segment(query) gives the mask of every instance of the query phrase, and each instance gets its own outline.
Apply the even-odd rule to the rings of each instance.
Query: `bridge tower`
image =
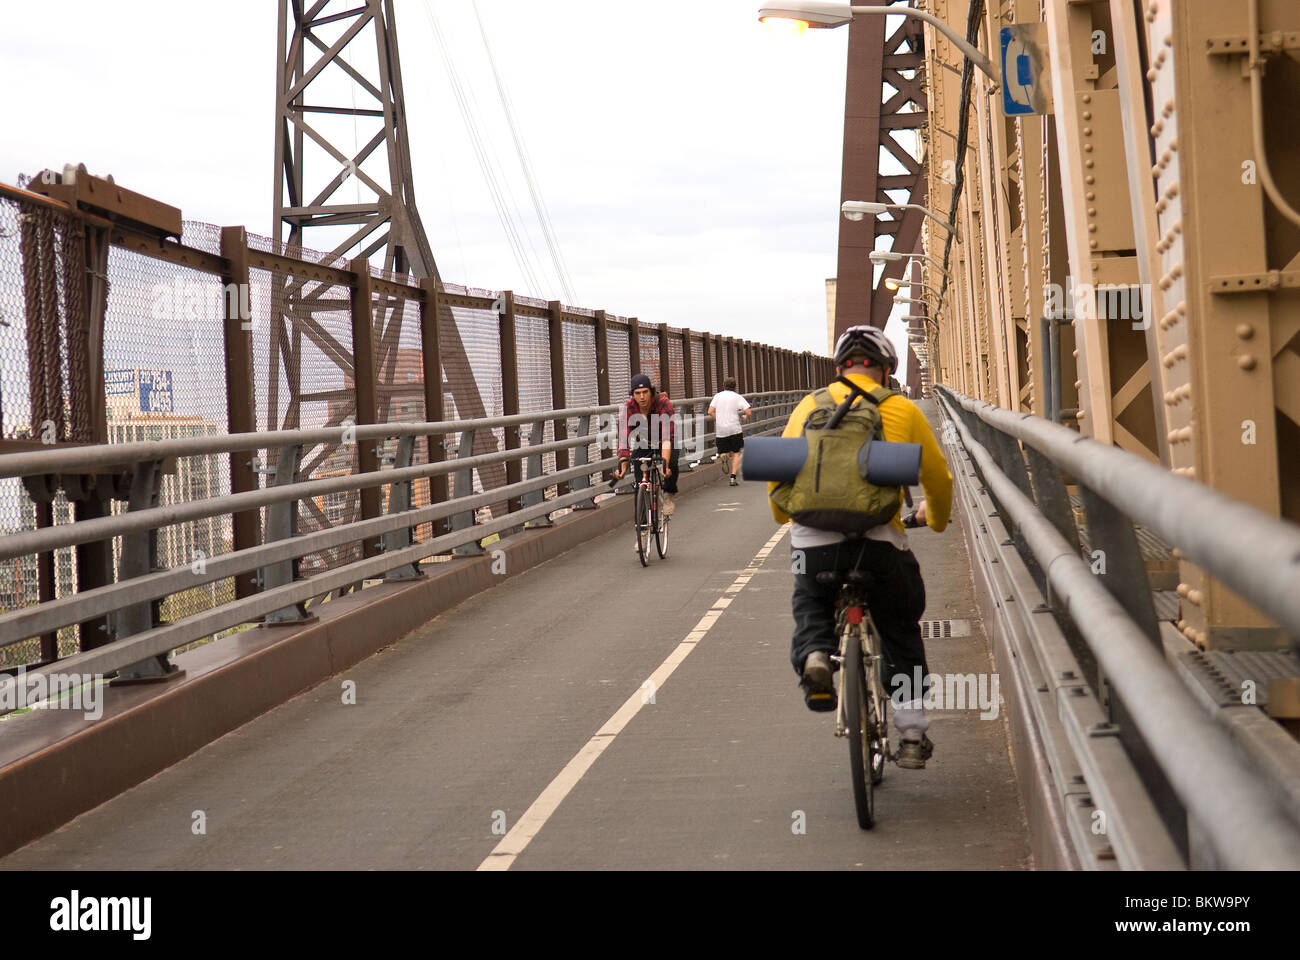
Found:
[[[925,204],[926,192],[925,164],[896,138],[896,131],[921,130],[927,122],[928,101],[924,85],[923,35],[919,21],[907,17],[897,24],[887,17],[856,17],[849,27],[843,148],[841,200]],[[892,251],[913,252],[920,246],[922,215],[918,210],[905,210],[892,219],[869,218],[855,222],[840,218],[834,330],[832,340],[850,326],[868,321],[883,328],[891,310],[894,293],[884,284],[902,277],[908,261],[887,262],[877,285],[872,283],[874,267],[868,259],[881,236],[892,236]],[[881,159],[886,154],[905,169],[902,173],[881,174]],[[908,383],[919,383],[920,367],[909,366]],[[909,349],[908,361],[915,366],[918,357]]]
[[[278,240],[291,247],[309,246],[312,235],[339,237],[339,227],[355,228],[332,244],[319,246],[337,258],[359,249],[352,270],[382,254],[382,269],[396,276],[442,280],[415,202],[396,24],[392,0],[282,0],[279,7],[274,147],[274,219]],[[377,295],[373,304],[373,362],[359,365],[346,346],[331,342],[314,318],[315,313],[341,309],[328,284],[283,277],[272,314],[269,357],[270,428],[297,426],[301,399],[298,348],[304,336],[330,347],[323,351],[357,384],[357,394],[371,393],[376,371],[393,371],[404,315],[402,301]],[[486,415],[460,334],[448,308],[439,309],[440,357],[458,417],[477,418]],[[385,418],[388,396],[379,394],[374,411],[352,409],[332,418],[355,414],[359,423]],[[281,418],[278,397],[281,364],[289,387]],[[348,203],[340,188],[359,184],[360,198]],[[343,146],[343,130],[359,147]],[[439,377],[439,371],[426,371],[426,377]]]

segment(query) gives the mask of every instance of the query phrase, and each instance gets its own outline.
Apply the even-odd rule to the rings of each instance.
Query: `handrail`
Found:
[[[89,445],[0,455],[0,479],[42,474],[79,473],[93,472],[94,468],[188,456],[235,453],[257,449],[336,442],[344,430],[357,441],[406,437],[436,436],[473,430],[489,429],[618,412],[623,405],[619,404],[549,410],[498,417],[455,421],[423,422],[397,422],[227,434],[184,439]],[[707,403],[712,397],[696,397],[673,401],[675,406]],[[768,391],[751,394],[756,399],[776,396],[794,391]]]
[[[616,464],[616,458],[608,458],[546,473],[503,487],[274,541],[208,558],[201,574],[185,566],[158,571],[0,615],[0,648],[52,630],[187,589],[330,548],[430,522],[566,481],[596,474]],[[107,673],[255,617],[455,548],[593,498],[603,491],[588,487],[426,541],[288,583],[169,624],[123,638],[50,665],[56,671],[91,667]],[[8,536],[0,547],[0,555],[15,556],[195,519],[275,503],[299,500],[335,490],[402,482],[596,442],[602,435],[595,433],[542,445],[518,447],[478,457],[274,486],[248,493],[126,513]],[[747,425],[749,432],[780,430],[799,395],[797,391],[770,391],[755,397],[779,402],[753,405],[755,410],[777,411],[771,416]],[[568,410],[524,415],[523,422],[536,422],[568,415]],[[477,421],[484,427],[497,426],[510,417]],[[716,449],[708,445],[699,451],[702,458]],[[293,436],[312,431],[278,431]],[[118,445],[148,449],[152,444]],[[0,676],[0,691],[10,681]]]
[[[1300,528],[1191,480],[1181,477],[1125,451],[1098,442],[1069,429],[1026,414],[1013,412],[965,396],[938,384],[935,390],[988,425],[1037,450],[1132,520],[1136,520],[1179,549],[1187,559],[1241,595],[1296,636],[1300,633]]]
[[[1300,869],[1300,829],[1282,808],[1272,790],[1239,757],[1230,737],[1206,714],[1139,627],[1057,529],[1002,470],[961,419],[951,414],[951,404],[960,406],[997,430],[1009,423],[1040,442],[1035,448],[1068,470],[1065,454],[1074,462],[1081,446],[1091,458],[1102,445],[1077,437],[1062,451],[1051,433],[1009,412],[986,407],[945,387],[938,387],[942,403],[950,406],[950,418],[1000,508],[1007,512],[1043,572],[1053,594],[1062,598],[1070,609],[1086,609],[1088,615],[1071,617],[1095,656],[1179,799],[1204,832],[1220,863],[1230,869]],[[1120,460],[1109,458],[1110,464],[1079,479],[1089,483],[1119,469]]]

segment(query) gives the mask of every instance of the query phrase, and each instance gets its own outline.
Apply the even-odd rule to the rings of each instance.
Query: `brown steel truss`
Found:
[[[924,204],[926,196],[924,166],[896,138],[896,130],[920,130],[927,123],[928,105],[924,85],[924,41],[920,21],[907,18],[893,28],[888,17],[856,17],[851,24],[848,55],[841,200],[869,200],[888,203]],[[904,260],[886,263],[878,284],[872,285],[873,267],[868,258],[882,235],[893,236],[892,250],[909,253],[919,248],[923,213],[909,209],[896,212],[893,219],[840,220],[835,330],[837,336],[848,326],[868,322],[883,328],[891,311],[894,291],[885,288],[885,280],[901,278],[908,263]],[[904,166],[905,173],[880,175],[882,149]],[[909,383],[914,378],[909,357]]]

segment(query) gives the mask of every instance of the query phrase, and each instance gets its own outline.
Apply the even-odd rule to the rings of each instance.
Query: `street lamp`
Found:
[[[905,6],[857,5],[834,2],[816,2],[812,0],[785,0],[781,3],[760,7],[759,21],[776,26],[793,23],[799,32],[809,28],[835,28],[849,24],[855,15],[897,15],[913,17],[928,23],[960,49],[992,82],[996,90],[998,79],[988,58],[944,21],[931,13]]]
[[[919,281],[904,279],[886,281],[886,288],[893,290],[903,286],[916,287],[920,287],[938,297],[942,297],[942,293],[929,285]],[[890,287],[891,282],[895,285]]]
[[[889,210],[908,209],[915,209],[920,211],[944,229],[950,234],[955,234],[954,230],[943,220],[921,205],[913,204],[886,203],[848,200],[842,203],[841,210],[846,219],[853,221],[861,221],[866,215],[877,216]]]
[[[874,251],[869,254],[869,260],[876,265],[882,265],[886,263],[899,261],[905,259],[923,259],[940,271],[943,275],[951,280],[950,274],[944,269],[939,261],[920,251],[909,253],[882,251]]]

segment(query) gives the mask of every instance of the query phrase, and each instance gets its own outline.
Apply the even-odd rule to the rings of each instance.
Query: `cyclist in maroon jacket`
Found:
[[[678,453],[675,443],[674,409],[668,398],[655,390],[649,377],[640,373],[631,379],[631,394],[620,415],[619,432],[619,466],[615,473],[616,479],[621,479],[627,472],[629,460],[652,455],[653,450],[658,449],[664,461],[664,479],[662,484],[664,516],[671,516],[675,510],[674,497],[677,493]],[[636,466],[636,480],[640,480],[639,466]]]

